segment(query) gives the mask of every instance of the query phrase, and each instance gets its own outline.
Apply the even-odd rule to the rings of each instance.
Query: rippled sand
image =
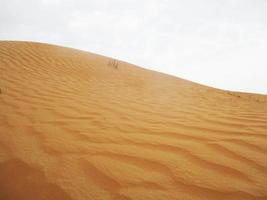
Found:
[[[106,200],[110,199],[163,200],[173,199],[186,200],[228,200],[267,199],[267,96],[252,94],[230,92],[211,88],[174,77],[143,69],[121,61],[115,61],[110,58],[72,49],[45,44],[25,42],[0,42],[0,194],[0,200],[61,200]]]

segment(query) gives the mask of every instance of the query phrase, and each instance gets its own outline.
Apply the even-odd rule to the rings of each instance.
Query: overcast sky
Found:
[[[147,68],[166,73],[207,85],[223,89],[252,92],[267,94],[267,0],[261,0],[22,0],[0,0],[0,40],[26,40],[50,43],[76,48],[120,59]]]

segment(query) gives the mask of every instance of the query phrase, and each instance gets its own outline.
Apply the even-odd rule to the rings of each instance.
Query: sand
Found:
[[[62,200],[107,200],[111,199],[118,200],[162,200],[168,199],[191,200],[228,200],[267,199],[267,96],[255,94],[231,92],[208,87],[171,76],[141,68],[124,62],[82,51],[46,44],[27,42],[13,42],[1,41],[0,47],[0,200],[7,200]]]

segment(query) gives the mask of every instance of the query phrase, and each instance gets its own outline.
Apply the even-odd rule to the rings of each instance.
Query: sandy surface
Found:
[[[0,42],[0,199],[5,200],[42,200],[46,199],[55,200],[96,200],[121,199],[154,200],[177,199],[186,200],[267,199],[267,96],[232,92],[214,89],[177,78],[137,67],[123,62],[77,50],[44,44],[24,42]]]

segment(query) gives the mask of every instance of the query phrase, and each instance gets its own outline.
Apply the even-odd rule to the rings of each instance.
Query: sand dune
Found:
[[[0,112],[0,200],[42,199],[57,200],[63,199],[92,200],[125,199],[148,200],[178,199],[185,200],[228,200],[267,199],[267,96],[219,90],[167,75],[143,69],[124,62],[78,50],[45,44],[26,42],[4,42],[0,43]]]

